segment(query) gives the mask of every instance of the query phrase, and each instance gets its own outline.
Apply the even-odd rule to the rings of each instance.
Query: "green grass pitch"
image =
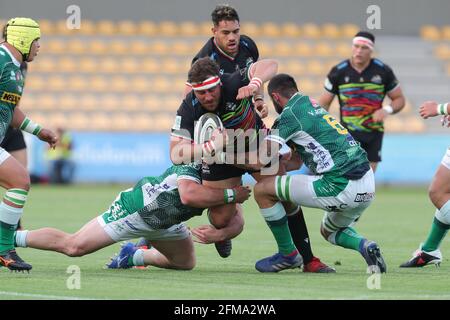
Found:
[[[378,188],[376,200],[357,223],[356,229],[365,236],[379,243],[388,266],[388,273],[380,277],[380,289],[368,290],[367,283],[366,264],[358,253],[331,245],[320,237],[319,230],[322,212],[314,209],[304,209],[315,255],[336,268],[338,274],[307,274],[294,269],[275,274],[261,274],[254,269],[255,261],[276,252],[276,245],[253,200],[248,201],[244,208],[246,224],[243,233],[233,241],[232,255],[226,259],[220,258],[212,245],[196,245],[197,265],[193,271],[178,271],[153,268],[125,270],[104,270],[103,266],[112,254],[118,251],[120,245],[114,245],[82,258],[70,258],[57,253],[19,248],[20,255],[34,266],[30,274],[11,273],[5,268],[0,269],[0,299],[231,299],[449,299],[448,282],[450,263],[445,257],[449,252],[448,240],[443,241],[444,260],[440,268],[430,267],[412,270],[398,268],[399,264],[405,261],[425,238],[434,214],[434,209],[428,199],[426,188],[392,188]],[[85,223],[102,212],[125,186],[115,185],[111,186],[79,186],[63,187],[33,186],[23,220],[26,228],[32,229],[49,226],[73,233]],[[68,289],[66,283],[71,274],[66,271],[70,265],[77,265],[81,271],[81,289]],[[193,226],[206,223],[206,217],[202,216],[189,221],[188,225]]]

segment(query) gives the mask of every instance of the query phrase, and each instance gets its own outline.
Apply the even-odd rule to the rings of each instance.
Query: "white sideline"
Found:
[[[18,292],[0,291],[0,295],[6,296],[27,297],[35,298],[40,299],[47,299],[68,300],[102,300],[100,299],[91,298],[87,297],[67,296],[49,295],[28,293]]]

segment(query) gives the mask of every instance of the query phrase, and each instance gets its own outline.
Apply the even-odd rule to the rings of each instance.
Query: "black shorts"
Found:
[[[202,180],[209,181],[218,181],[227,179],[235,177],[240,177],[246,173],[253,173],[258,171],[242,169],[236,167],[232,165],[224,164],[214,164],[208,165],[203,162],[202,169]]]
[[[356,141],[360,142],[361,146],[367,153],[368,158],[369,162],[381,162],[381,153],[382,143],[384,132],[377,132],[379,131],[371,132],[364,132],[350,131],[351,135],[354,137]]]
[[[11,127],[9,127],[1,144],[0,145],[3,149],[9,152],[16,151],[24,149],[26,149],[26,145],[22,131],[20,129],[16,129]]]

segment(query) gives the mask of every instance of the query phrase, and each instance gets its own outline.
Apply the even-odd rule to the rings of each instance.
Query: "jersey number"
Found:
[[[334,118],[334,117],[329,114],[327,114],[323,116],[323,117],[331,127],[333,127],[338,133],[342,135],[346,135],[348,134],[348,130],[340,124],[340,122]]]

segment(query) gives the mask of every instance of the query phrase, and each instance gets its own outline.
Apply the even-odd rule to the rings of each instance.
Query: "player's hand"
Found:
[[[426,119],[430,117],[433,117],[438,115],[437,110],[437,106],[438,106],[437,102],[433,101],[425,101],[419,108],[419,113],[422,118]]]
[[[248,97],[252,97],[258,90],[259,89],[256,85],[252,84],[249,84],[249,85],[239,88],[238,93],[237,97],[236,95],[236,100],[241,100]]]
[[[38,139],[39,137],[39,139],[48,143],[52,149],[55,149],[56,143],[58,142],[58,138],[56,134],[52,131],[48,129],[44,128],[39,132]]]
[[[257,112],[260,116],[262,120],[268,116],[268,107],[266,103],[262,100],[258,99],[260,100],[255,101],[254,105]]]
[[[374,122],[383,122],[386,117],[387,117],[388,113],[383,109],[378,109],[380,110],[376,110],[372,115],[372,118]]]
[[[251,195],[251,189],[247,186],[239,186],[235,188],[234,188],[236,195],[235,202],[238,203],[242,203],[249,199],[249,198]]]
[[[226,130],[216,129],[215,129],[212,134],[210,140],[214,144],[214,148],[216,152],[222,151],[225,145],[227,145],[228,141],[228,136]]]
[[[202,225],[191,229],[191,233],[194,235],[193,241],[199,243],[205,244],[209,244],[222,241],[225,240],[223,233],[220,229],[216,229],[214,226],[210,225]]]

